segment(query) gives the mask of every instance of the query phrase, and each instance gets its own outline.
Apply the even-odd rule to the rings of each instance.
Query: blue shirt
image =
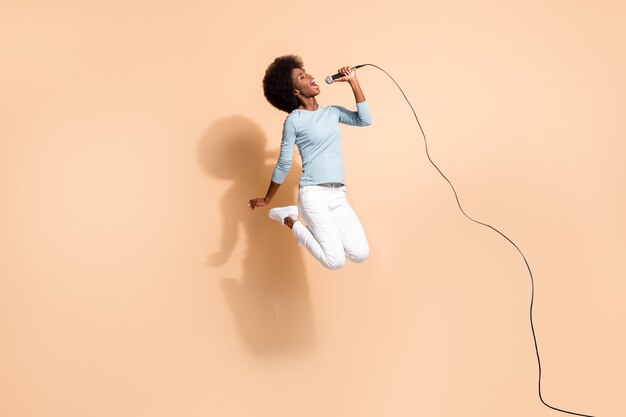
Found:
[[[367,101],[356,103],[357,111],[352,111],[340,106],[320,106],[314,111],[296,109],[287,116],[284,123],[279,157],[272,175],[272,181],[281,185],[291,167],[294,145],[297,145],[302,161],[302,174],[300,178],[300,186],[336,182],[344,183],[344,167],[340,141],[339,123],[357,126],[366,126],[371,124],[371,116]]]

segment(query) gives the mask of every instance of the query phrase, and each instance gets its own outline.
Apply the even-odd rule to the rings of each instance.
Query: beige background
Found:
[[[602,416],[626,416],[624,397],[626,377],[624,322],[625,184],[626,8],[621,1],[326,2],[126,1],[4,1],[0,5],[0,141],[0,415],[8,417],[265,416],[305,417],[472,416],[562,416],[542,405],[537,396],[537,367],[529,323],[530,279],[520,254],[500,235],[463,217],[447,183],[428,162],[418,126],[397,88],[382,72],[370,67],[357,71],[375,121],[369,128],[342,127],[349,197],[364,223],[371,243],[371,258],[364,264],[327,272],[296,244],[288,231],[266,218],[266,211],[247,211],[247,199],[264,195],[279,145],[284,114],[272,108],[262,96],[261,81],[265,68],[278,54],[298,53],[319,82],[343,65],[373,62],[392,74],[410,97],[426,133],[431,157],[455,185],[466,213],[501,230],[525,252],[536,279],[535,327],[541,350],[544,400],[559,408]],[[348,85],[322,85],[319,103],[355,107]],[[299,173],[295,166],[276,204],[293,202]]]

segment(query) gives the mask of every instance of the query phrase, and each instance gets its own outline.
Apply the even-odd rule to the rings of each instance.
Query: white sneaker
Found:
[[[268,216],[272,219],[284,224],[284,219],[287,217],[291,217],[294,221],[298,219],[298,210],[297,206],[287,206],[281,207],[274,208],[269,211]]]

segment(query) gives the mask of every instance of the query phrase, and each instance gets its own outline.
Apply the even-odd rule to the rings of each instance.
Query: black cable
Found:
[[[456,190],[450,181],[432,160],[428,152],[428,147],[425,134],[414,109],[407,97],[399,85],[390,74],[383,69],[373,64],[365,64],[362,66],[372,66],[384,72],[397,86],[412,110],[416,120],[424,138],[425,147],[427,156],[432,165],[436,168],[443,177],[450,185],[454,193],[458,205],[462,213],[469,219],[474,222],[490,228],[498,233],[511,243],[521,255],[529,272],[531,280],[530,322],[539,371],[538,388],[539,398],[544,405],[554,410],[573,415],[585,417],[594,417],[590,415],[577,413],[554,407],[546,403],[543,399],[541,391],[541,380],[542,372],[537,340],[535,333],[533,321],[534,287],[534,278],[528,262],[524,254],[514,242],[496,228],[488,224],[476,220],[467,215],[461,206]]]

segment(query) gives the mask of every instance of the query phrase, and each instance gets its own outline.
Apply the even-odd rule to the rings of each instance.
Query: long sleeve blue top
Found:
[[[340,136],[339,123],[357,126],[365,126],[370,125],[372,120],[367,101],[356,103],[357,111],[352,111],[340,106],[320,106],[314,111],[296,109],[287,116],[284,123],[279,157],[272,175],[272,181],[281,185],[291,167],[294,146],[297,145],[302,161],[302,174],[300,178],[300,186],[310,185],[334,182],[344,183],[344,165],[340,142]]]

